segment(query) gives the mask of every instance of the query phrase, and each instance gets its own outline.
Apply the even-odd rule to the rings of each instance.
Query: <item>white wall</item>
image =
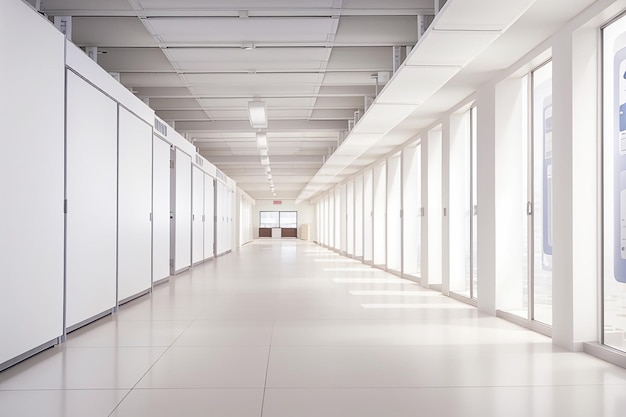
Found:
[[[264,200],[260,199],[255,201],[255,204],[252,210],[252,220],[254,237],[256,240],[259,236],[259,225],[260,211],[298,211],[298,237],[300,234],[300,225],[305,224],[309,224],[309,240],[313,241],[317,239],[316,234],[316,226],[315,205],[305,201],[296,206],[295,200],[275,200],[283,203],[279,205],[274,205],[272,200]]]
[[[152,238],[152,157],[153,135],[152,126],[123,108],[119,107],[118,154],[118,287],[117,294],[118,302],[150,289],[152,284],[152,252],[151,248]]]
[[[63,196],[64,87],[63,36],[21,1],[1,1],[0,8],[3,23],[0,29],[0,46],[3,56],[0,68],[1,91],[0,105],[3,134],[2,147],[3,161],[0,165],[0,186],[3,202],[0,206],[0,262],[3,266],[0,295],[0,371],[13,358],[52,341],[63,334]],[[15,36],[26,33],[30,36]]]
[[[115,307],[116,303],[117,221],[117,116],[118,104],[68,69],[67,102],[67,189],[66,286],[66,327],[70,328]]]

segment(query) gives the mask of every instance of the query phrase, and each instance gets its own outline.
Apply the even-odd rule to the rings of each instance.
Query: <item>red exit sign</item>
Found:
[[[274,200],[273,203],[275,205],[282,205],[282,200]]]

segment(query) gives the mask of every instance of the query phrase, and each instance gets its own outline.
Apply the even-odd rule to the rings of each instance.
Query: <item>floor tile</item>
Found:
[[[302,389],[280,390],[270,389],[266,392],[263,417],[316,417],[320,416],[331,417],[357,416],[362,417],[404,417],[427,416],[450,417],[584,417],[592,416],[605,417],[623,416],[626,403],[626,386],[621,386],[492,387],[393,389]]]
[[[37,391],[0,391],[0,415],[10,417],[32,417],[36,416],[55,417],[107,417],[114,409],[128,391],[120,390],[39,390]]]
[[[170,346],[183,332],[190,325],[192,321],[133,321],[117,320],[115,316],[108,316],[95,323],[77,330],[68,335],[67,347],[76,347],[141,346]]]
[[[140,388],[262,388],[265,384],[269,347],[171,347],[145,376],[136,387]]]
[[[217,320],[213,321],[197,320],[174,342],[174,346],[269,346],[272,336],[273,323],[270,321],[249,321],[227,320]]]
[[[165,348],[156,347],[71,348],[62,346],[50,349],[1,373],[0,374],[0,390],[71,389],[121,389],[133,387],[165,351]]]
[[[205,417],[209,416],[224,417],[253,417],[260,416],[263,399],[263,389],[134,389],[123,401],[110,417],[139,417],[143,416],[158,417]]]
[[[549,385],[626,384],[626,370],[609,365],[585,354],[565,352],[554,347],[549,343],[530,345],[466,345],[349,347],[292,347],[272,346],[267,386],[272,388],[425,387],[441,387]]]

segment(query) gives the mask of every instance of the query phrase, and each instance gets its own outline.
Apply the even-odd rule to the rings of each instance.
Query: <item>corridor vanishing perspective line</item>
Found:
[[[118,312],[69,334],[68,341],[0,373],[0,415],[95,416],[248,416],[277,417],[414,416],[418,415],[459,416],[622,416],[626,397],[626,371],[582,353],[572,353],[553,346],[550,339],[500,319],[480,313],[477,309],[378,269],[374,269],[309,242],[292,239],[257,240],[232,253],[197,266],[156,287],[152,293],[122,306]]]

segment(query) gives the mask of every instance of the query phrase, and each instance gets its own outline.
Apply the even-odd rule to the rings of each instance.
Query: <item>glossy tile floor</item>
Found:
[[[198,266],[155,288],[154,292],[121,307],[119,312],[70,334],[66,344],[48,350],[0,374],[0,416],[92,417],[103,416],[336,417],[451,416],[478,417],[581,416],[626,416],[626,371],[582,353],[571,353],[553,347],[549,339],[502,320],[478,313],[474,308],[306,242],[270,239],[257,241],[233,253]]]

